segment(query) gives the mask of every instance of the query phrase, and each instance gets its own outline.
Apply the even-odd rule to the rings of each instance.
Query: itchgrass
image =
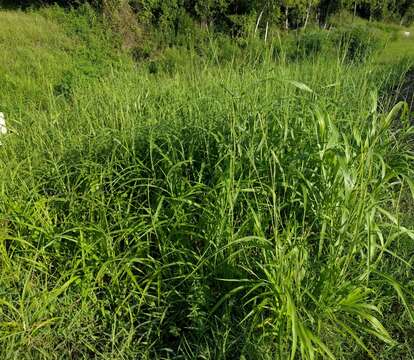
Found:
[[[104,76],[76,76],[60,92],[59,81],[50,80],[43,97],[35,97],[29,112],[23,104],[2,93],[0,100],[7,104],[9,133],[0,148],[0,354],[3,359],[105,358],[109,359],[304,359],[412,358],[414,321],[412,272],[414,231],[411,222],[413,190],[413,133],[405,103],[398,103],[387,113],[377,94],[387,80],[385,74],[371,65],[348,65],[336,59],[318,59],[288,63],[263,60],[254,66],[221,65],[207,61],[203,66],[191,60],[172,74],[149,74],[146,68],[126,63],[110,66]],[[30,91],[20,87],[16,95],[26,96]]]

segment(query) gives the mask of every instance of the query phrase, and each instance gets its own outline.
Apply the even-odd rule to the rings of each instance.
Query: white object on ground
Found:
[[[3,135],[7,134],[8,130],[7,130],[5,118],[3,113],[1,111],[0,114],[0,136]],[[0,145],[2,145],[2,143],[0,140]]]
[[[404,35],[406,37],[408,37],[412,34],[410,32],[406,31],[405,30]]]
[[[3,134],[7,134],[8,130],[7,130],[5,118],[3,113],[1,111],[0,113],[0,134],[5,135]]]

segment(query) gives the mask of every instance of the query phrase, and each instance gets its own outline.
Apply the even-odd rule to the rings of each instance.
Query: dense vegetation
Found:
[[[414,223],[414,165],[412,113],[403,99],[412,102],[412,90],[399,87],[411,70],[412,59],[397,60],[397,50],[413,44],[411,37],[403,40],[399,26],[355,19],[354,24],[327,31],[314,28],[296,34],[255,30],[262,3],[248,2],[253,19],[240,34],[213,33],[192,21],[202,16],[201,4],[215,20],[239,7],[223,2],[186,2],[192,33],[175,32],[173,36],[162,31],[163,2],[135,2],[136,9],[147,4],[148,20],[160,28],[149,32],[141,19],[133,29],[85,4],[66,11],[57,6],[21,11],[0,11],[0,83],[0,111],[5,112],[10,132],[0,140],[0,359],[13,359],[414,359]],[[283,2],[276,21],[284,27]],[[365,2],[356,6],[359,15],[369,3]],[[312,1],[312,12],[323,5]],[[132,16],[128,10],[120,19]]]
[[[141,21],[155,23],[159,26],[176,26],[188,16],[210,24],[215,24],[222,27],[231,23],[235,26],[238,17],[260,16],[264,23],[277,24],[284,24],[286,28],[305,26],[310,22],[325,23],[330,16],[342,11],[350,11],[353,15],[373,20],[397,21],[403,24],[410,24],[414,19],[414,0],[409,0],[89,0],[90,4],[103,11],[113,11],[120,7],[127,5],[132,7]],[[7,5],[24,6],[59,3],[61,5],[70,6],[88,2],[84,0],[3,0]]]

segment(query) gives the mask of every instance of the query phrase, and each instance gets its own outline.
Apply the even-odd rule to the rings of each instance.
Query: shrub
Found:
[[[296,39],[295,44],[293,50],[293,57],[296,59],[301,59],[312,58],[320,54],[324,48],[324,44],[326,41],[326,37],[322,31],[312,31],[300,33]]]
[[[171,75],[175,73],[180,69],[184,69],[188,63],[188,58],[191,56],[185,56],[184,53],[186,52],[190,55],[186,49],[179,47],[173,48],[166,48],[158,61],[154,61],[149,64],[149,73],[156,73],[161,70]]]
[[[380,36],[375,32],[363,26],[352,26],[352,27],[341,29],[337,31],[337,36],[332,37],[335,42],[340,44],[341,57],[346,61],[359,63],[364,62],[375,52],[382,46],[383,42]]]
[[[236,59],[240,57],[241,53],[240,54],[240,49],[230,37],[222,35],[218,37],[215,41],[216,49],[217,52],[216,59],[218,63],[231,63]]]
[[[410,6],[405,13],[402,19],[402,23],[406,26],[409,26],[413,24],[414,20],[414,4],[411,4]]]

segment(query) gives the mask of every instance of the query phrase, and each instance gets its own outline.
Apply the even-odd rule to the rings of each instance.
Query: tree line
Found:
[[[331,16],[346,10],[349,14],[371,20],[396,22],[402,25],[410,25],[414,20],[414,0],[88,0],[0,0],[0,4],[11,6],[25,7],[29,6],[56,3],[63,6],[75,6],[88,1],[93,6],[101,11],[105,11],[127,5],[131,7],[141,22],[155,25],[164,24],[173,24],[183,18],[189,17],[208,25],[222,26],[243,16],[254,16],[265,24],[276,25],[287,29],[305,27],[310,23],[325,24]]]

